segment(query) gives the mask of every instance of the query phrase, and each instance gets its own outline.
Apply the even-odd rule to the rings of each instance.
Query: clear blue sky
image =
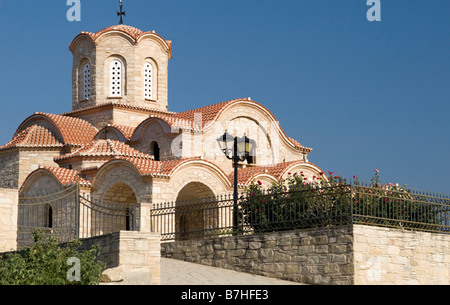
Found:
[[[287,134],[306,146],[315,148],[308,159],[326,171],[334,171],[346,177],[356,176],[369,181],[376,167],[380,170],[383,182],[392,182],[450,194],[450,0],[381,0],[381,22],[368,22],[366,0],[234,0],[222,1],[200,0],[124,0],[126,15],[124,23],[145,31],[153,30],[173,43],[173,56],[169,68],[169,110],[182,111],[235,98],[248,97],[268,107],[274,114]],[[21,122],[35,111],[60,113],[71,110],[71,79],[72,57],[68,47],[73,38],[82,30],[94,32],[117,23],[118,0],[81,0],[81,22],[69,22],[66,17],[67,9],[66,0],[29,1],[19,0],[0,0],[0,56],[2,60],[0,78],[0,144],[8,142]]]

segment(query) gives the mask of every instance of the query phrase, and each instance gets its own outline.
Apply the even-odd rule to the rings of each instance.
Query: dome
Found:
[[[126,34],[133,40],[137,43],[141,38],[148,35],[156,38],[162,42],[171,53],[172,41],[164,39],[153,31],[149,31],[145,32],[135,27],[121,24],[122,25],[116,25],[110,26],[99,31],[95,33],[83,31],[78,35],[75,38],[70,45],[69,49],[71,49],[79,37],[86,35],[90,37],[94,43],[101,37],[106,34],[111,33],[117,32]]]

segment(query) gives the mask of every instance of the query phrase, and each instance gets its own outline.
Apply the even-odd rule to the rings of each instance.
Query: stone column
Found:
[[[19,201],[18,196],[18,190],[12,189],[8,189],[0,188],[0,252],[7,252],[17,249],[17,232],[18,210],[18,205]]]
[[[138,218],[140,226],[139,231],[144,233],[153,232],[151,225],[151,214],[152,204],[150,203],[149,203],[144,202],[140,203],[140,213]]]

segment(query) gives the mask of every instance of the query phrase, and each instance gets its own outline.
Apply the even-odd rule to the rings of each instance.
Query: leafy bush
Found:
[[[100,253],[100,248],[96,246],[89,250],[83,251],[77,251],[82,243],[78,240],[69,243],[64,247],[60,247],[55,237],[50,237],[45,240],[43,232],[39,230],[33,231],[34,246],[19,252],[10,253],[6,254],[4,258],[0,260],[0,285],[95,285],[99,283],[101,274],[105,265],[97,260]],[[80,263],[80,281],[69,281],[68,272],[73,265],[68,265],[68,259],[74,257],[78,258]]]
[[[389,226],[427,230],[439,230],[446,206],[434,202],[432,197],[415,194],[403,186],[396,184],[382,184],[379,171],[375,169],[375,173],[369,184],[364,185],[354,176],[353,182],[349,183],[343,178],[331,172],[328,177],[323,173],[308,179],[303,173],[291,175],[277,183],[273,183],[269,189],[264,190],[260,181],[254,182],[246,189],[247,196],[241,202],[241,219],[256,232],[287,230],[298,228],[308,228],[347,224],[351,223],[351,219],[358,223],[382,226]]]
[[[323,173],[318,176],[313,176],[313,181],[309,181],[301,171],[300,174],[289,174],[287,178],[275,183],[268,189],[264,190],[260,181],[254,182],[248,187],[246,192],[247,196],[241,203],[242,209],[242,218],[245,224],[249,225],[255,232],[287,230],[295,228],[300,228],[321,227],[331,225],[342,224],[349,219],[350,205],[350,189],[344,179],[337,177],[330,178],[329,181]]]
[[[441,218],[442,214],[440,210],[444,206],[434,202],[432,197],[419,195],[408,189],[406,185],[401,186],[396,183],[390,183],[386,184],[382,183],[379,171],[376,169],[373,177],[368,185],[361,184],[358,179],[355,179],[353,189],[353,206],[354,212],[361,221],[365,223],[386,226],[400,226],[404,228],[432,230],[436,230],[441,223]]]

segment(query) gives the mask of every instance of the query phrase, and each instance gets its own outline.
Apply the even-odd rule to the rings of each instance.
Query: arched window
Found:
[[[152,142],[150,145],[150,155],[151,153],[154,157],[155,161],[160,161],[160,150],[159,146],[157,142]]]
[[[154,98],[153,89],[153,68],[152,64],[147,62],[144,67],[144,97],[147,99],[152,99]]]
[[[123,72],[123,70],[122,63],[118,60],[113,60],[110,64],[110,96],[113,97],[121,97],[122,95]]]
[[[51,206],[49,205],[48,205],[46,225],[47,228],[53,228],[53,210]]]
[[[91,64],[87,63],[84,65],[83,72],[83,99],[89,99],[90,97],[90,87],[91,83],[90,72],[90,65]]]

